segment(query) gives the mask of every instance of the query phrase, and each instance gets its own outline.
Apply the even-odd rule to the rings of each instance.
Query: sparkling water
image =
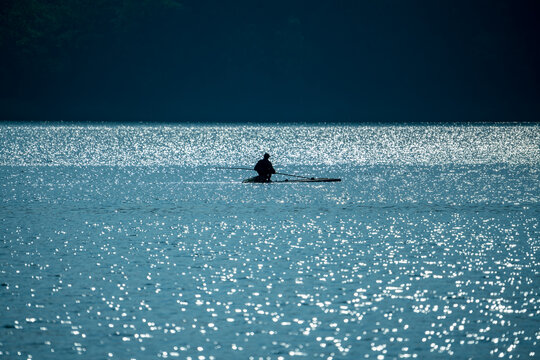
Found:
[[[0,357],[8,359],[278,359],[509,358],[538,358],[540,354],[539,206],[540,202],[540,125],[355,126],[345,125],[189,125],[167,126],[28,125],[0,124],[0,239]],[[342,183],[241,184],[242,179],[255,175],[252,171],[215,169],[219,167],[251,167],[268,151],[276,171],[310,177],[339,177]]]

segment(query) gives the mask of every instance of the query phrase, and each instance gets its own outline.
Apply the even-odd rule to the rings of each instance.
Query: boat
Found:
[[[311,178],[293,179],[289,179],[274,181],[266,182],[260,181],[260,177],[256,176],[255,177],[249,178],[242,181],[242,183],[308,183],[331,182],[339,182],[342,180],[338,178]]]

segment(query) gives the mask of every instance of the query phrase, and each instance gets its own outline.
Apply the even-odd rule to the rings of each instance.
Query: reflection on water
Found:
[[[186,166],[245,165],[250,164],[267,151],[274,154],[273,160],[284,166],[308,165],[325,168],[329,165],[417,165],[509,163],[535,165],[539,157],[539,126],[465,126],[304,126],[292,125],[258,126],[225,125],[213,126],[18,126],[2,125],[0,129],[0,140],[3,148],[0,154],[0,165],[56,165],[147,166],[182,165]]]
[[[195,359],[285,359],[300,357],[311,359],[474,358],[537,358],[539,301],[539,127],[499,126],[469,127],[314,127],[293,125],[281,127],[234,126],[198,127],[56,127],[44,126],[0,127],[1,228],[0,273],[0,356],[12,359],[116,359],[190,358]],[[316,184],[240,184],[249,173],[214,170],[215,165],[251,165],[266,148],[269,143],[276,169],[307,175],[341,177],[342,183]]]

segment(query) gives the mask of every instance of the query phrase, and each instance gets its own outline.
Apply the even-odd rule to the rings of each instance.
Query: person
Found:
[[[264,153],[264,158],[258,161],[254,168],[255,172],[256,170],[258,174],[258,181],[263,182],[270,182],[272,174],[275,174],[276,172],[272,164],[269,160],[270,156],[268,153]]]

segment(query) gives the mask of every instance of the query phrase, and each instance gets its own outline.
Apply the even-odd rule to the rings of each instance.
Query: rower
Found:
[[[271,182],[270,177],[271,179],[271,175],[276,173],[275,169],[273,168],[272,163],[268,160],[271,156],[267,153],[265,153],[264,158],[258,161],[254,168],[255,171],[257,171],[259,179],[257,179],[261,182]]]

